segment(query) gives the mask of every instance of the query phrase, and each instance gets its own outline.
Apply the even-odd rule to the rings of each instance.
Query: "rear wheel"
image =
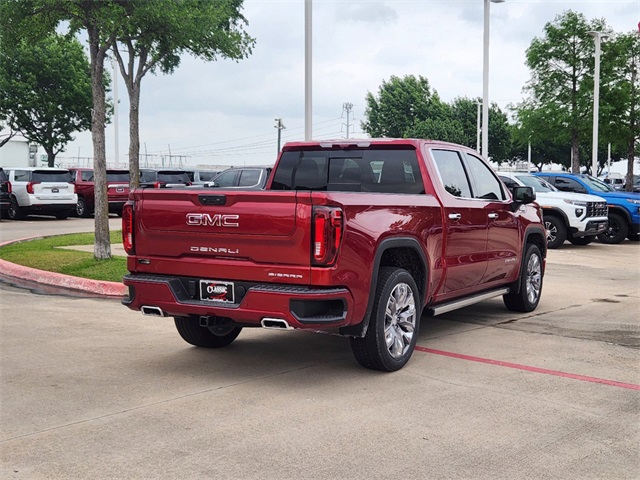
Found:
[[[367,368],[389,372],[398,370],[406,364],[412,355],[417,341],[421,311],[419,294],[415,281],[406,270],[392,267],[384,267],[380,269],[370,322],[365,336],[361,338],[352,337],[350,341],[354,356],[361,365]]]
[[[628,226],[624,218],[620,215],[616,213],[610,213],[608,217],[609,224],[607,230],[599,235],[598,238],[602,243],[611,244],[617,244],[622,242],[627,237],[629,230]]]
[[[91,212],[89,210],[87,206],[86,201],[83,197],[78,197],[78,199],[76,207],[76,212],[77,216],[85,218],[90,216]]]
[[[24,216],[22,209],[19,206],[15,198],[11,198],[10,203],[7,214],[9,219],[13,220],[17,220],[23,218]]]
[[[181,337],[188,343],[199,347],[212,348],[217,348],[224,347],[232,343],[240,333],[243,327],[222,326],[201,327],[197,319],[189,317],[175,317],[174,319],[177,330]]]
[[[567,231],[563,221],[559,217],[553,216],[546,216],[544,219],[545,228],[547,231],[547,245],[549,249],[554,249],[559,247],[563,244],[567,237]]]
[[[540,250],[536,244],[529,244],[526,250],[523,267],[520,276],[520,291],[517,293],[510,293],[503,296],[503,300],[506,307],[511,311],[526,312],[531,312],[536,308],[539,302],[541,293],[543,279],[542,262],[542,256]]]
[[[63,220],[68,218],[70,214],[70,212],[69,211],[65,211],[63,212],[57,212],[55,215],[56,219]]]
[[[587,245],[591,243],[595,240],[596,236],[587,236],[583,237],[570,237],[569,240],[573,245]]]

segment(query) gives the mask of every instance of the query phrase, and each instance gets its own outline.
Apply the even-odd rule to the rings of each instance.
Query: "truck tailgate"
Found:
[[[135,250],[137,256],[145,256],[189,259],[204,262],[215,259],[250,262],[256,264],[275,265],[309,266],[311,245],[309,227],[311,212],[310,193],[289,191],[277,192],[216,190],[212,192],[201,189],[142,189],[136,191],[134,198],[136,202],[135,212],[137,229]]]

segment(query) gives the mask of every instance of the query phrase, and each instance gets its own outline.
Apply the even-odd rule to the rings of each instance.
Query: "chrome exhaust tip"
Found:
[[[282,319],[265,317],[261,321],[261,326],[268,329],[289,330],[294,330],[286,321]]]
[[[155,306],[142,306],[140,310],[144,315],[153,316],[157,316],[164,317],[165,315],[163,311],[159,307]]]

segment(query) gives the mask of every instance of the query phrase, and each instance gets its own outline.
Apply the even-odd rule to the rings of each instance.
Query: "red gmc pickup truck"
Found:
[[[123,212],[123,238],[130,274],[123,278],[130,291],[124,304],[147,315],[174,317],[176,328],[185,341],[196,346],[214,348],[229,345],[244,327],[321,331],[349,336],[354,355],[361,366],[391,372],[404,366],[415,349],[422,311],[435,315],[501,295],[508,310],[527,312],[534,310],[540,299],[546,254],[546,235],[533,189],[517,186],[512,195],[489,166],[474,150],[448,143],[410,139],[367,139],[286,143],[264,190],[250,191],[215,189],[135,189]]]

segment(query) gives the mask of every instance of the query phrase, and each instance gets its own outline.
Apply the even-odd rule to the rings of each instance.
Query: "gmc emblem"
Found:
[[[208,226],[231,227],[239,227],[239,215],[219,214],[209,215],[211,214],[188,213],[186,216],[186,224],[194,226]]]

